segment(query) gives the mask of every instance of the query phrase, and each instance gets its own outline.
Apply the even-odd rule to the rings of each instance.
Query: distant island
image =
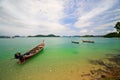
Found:
[[[113,33],[109,33],[103,36],[104,37],[110,38],[115,37],[116,37],[120,38],[120,34],[119,34],[116,32],[111,32]]]
[[[13,36],[2,36],[4,35],[0,36],[0,38],[25,38],[25,36],[21,36],[17,35]]]
[[[120,22],[117,22],[114,27],[115,28],[117,32],[112,32],[105,35],[102,37],[106,37],[110,38],[115,37],[120,38]]]
[[[81,36],[77,35],[71,36],[62,36],[51,34],[45,35],[41,35],[27,36],[18,36],[20,35],[14,36],[0,36],[0,38],[24,38],[29,37],[27,38],[34,37],[69,37],[67,38],[74,37],[99,37],[110,38],[114,38],[115,37],[120,38],[120,34],[119,34],[116,32],[111,32],[113,33],[109,33],[104,35],[85,35]]]
[[[29,36],[27,37],[61,37],[53,34],[48,34],[50,35],[41,35]]]
[[[40,34],[41,35],[28,36],[27,37],[102,37],[113,38],[113,37],[117,38],[115,37],[120,38],[120,22],[117,22],[114,27],[116,30],[116,32],[111,32],[107,34],[103,35],[87,35],[79,36],[81,35],[68,36],[61,36],[53,34],[44,35]],[[24,38],[27,36],[21,36],[17,35],[13,36],[2,36],[4,35],[0,36],[0,38],[16,38],[21,37],[19,38]]]
[[[93,35],[82,35],[84,36],[80,36],[83,37],[96,37]]]
[[[10,36],[0,36],[0,38],[10,38]]]

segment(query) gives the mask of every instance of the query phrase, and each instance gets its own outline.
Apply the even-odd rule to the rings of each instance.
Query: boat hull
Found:
[[[45,46],[44,41],[43,42],[35,47],[24,54],[22,55],[22,59],[18,61],[18,64],[23,64],[21,63],[27,62],[25,61],[34,56],[43,50],[44,46]]]
[[[72,41],[72,43],[78,44],[80,43],[76,41]]]
[[[82,42],[89,43],[94,43],[94,41],[92,41],[82,40]]]

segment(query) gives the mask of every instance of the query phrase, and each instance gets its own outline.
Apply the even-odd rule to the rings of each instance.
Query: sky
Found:
[[[107,33],[116,31],[114,28],[115,24],[120,21],[120,0],[0,0],[0,35],[23,35],[28,36],[26,35],[49,34],[64,35],[68,36],[73,35],[102,35],[107,34]]]

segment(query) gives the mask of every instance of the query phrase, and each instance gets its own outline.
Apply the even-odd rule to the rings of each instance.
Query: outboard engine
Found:
[[[15,59],[19,59],[20,55],[20,52],[17,52],[14,56]]]

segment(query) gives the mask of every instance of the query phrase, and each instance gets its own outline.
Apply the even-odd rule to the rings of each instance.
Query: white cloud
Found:
[[[85,29],[81,29],[80,31],[80,35],[93,35],[94,33],[94,31],[93,30]]]
[[[95,27],[94,29],[99,30],[103,30],[108,28],[109,27],[113,27],[113,29],[116,23],[114,22],[110,22],[112,23],[103,24]]]
[[[1,6],[0,13],[1,13],[0,16],[1,25],[4,26],[4,30],[2,26],[1,29],[2,30],[6,31],[7,34],[7,29],[15,34],[16,33],[21,34],[22,32],[25,33],[26,34],[25,32],[29,32],[29,34],[38,32],[38,35],[40,30],[42,35],[42,31],[44,33],[58,33],[65,29],[65,26],[61,24],[60,23],[59,21],[62,17],[63,19],[64,13],[64,1],[60,0],[2,0],[0,3],[0,8]],[[18,29],[19,26],[19,31],[14,30],[17,29]],[[25,27],[28,28],[30,29],[25,29]],[[5,28],[6,25],[6,30]],[[22,31],[24,30],[24,32]],[[15,29],[12,29],[13,28]],[[60,31],[57,31],[58,30]]]
[[[79,32],[81,33],[87,33],[89,31],[85,29],[84,29]]]
[[[98,3],[96,4],[95,0],[91,1],[91,0],[50,0],[0,0],[0,34],[12,34],[10,35],[18,34],[22,35],[49,34],[54,33],[52,34],[69,35],[75,35],[93,34],[98,33],[94,30],[103,30],[107,29],[111,26],[114,26],[115,22],[119,20],[120,20],[120,15],[119,17],[120,9],[118,8],[119,2],[118,0],[103,0],[97,1]],[[63,21],[63,22],[61,21],[62,19]],[[117,4],[117,9],[116,7]]]
[[[75,24],[76,27],[79,28],[90,27],[88,26],[92,25],[92,22],[79,21],[78,20]]]
[[[106,0],[104,1],[101,3],[100,3],[90,11],[83,13],[79,12],[83,15],[79,16],[78,20],[75,24],[76,27],[79,28],[84,27],[88,27],[93,26],[91,25],[95,22],[92,22],[92,19],[96,17],[106,11],[112,7],[115,2],[114,0],[108,1],[110,0]],[[84,3],[83,2],[83,4],[84,4]],[[89,4],[90,4],[90,3],[89,2]],[[86,4],[86,6],[87,6],[87,5]],[[81,26],[82,25],[84,26]]]

